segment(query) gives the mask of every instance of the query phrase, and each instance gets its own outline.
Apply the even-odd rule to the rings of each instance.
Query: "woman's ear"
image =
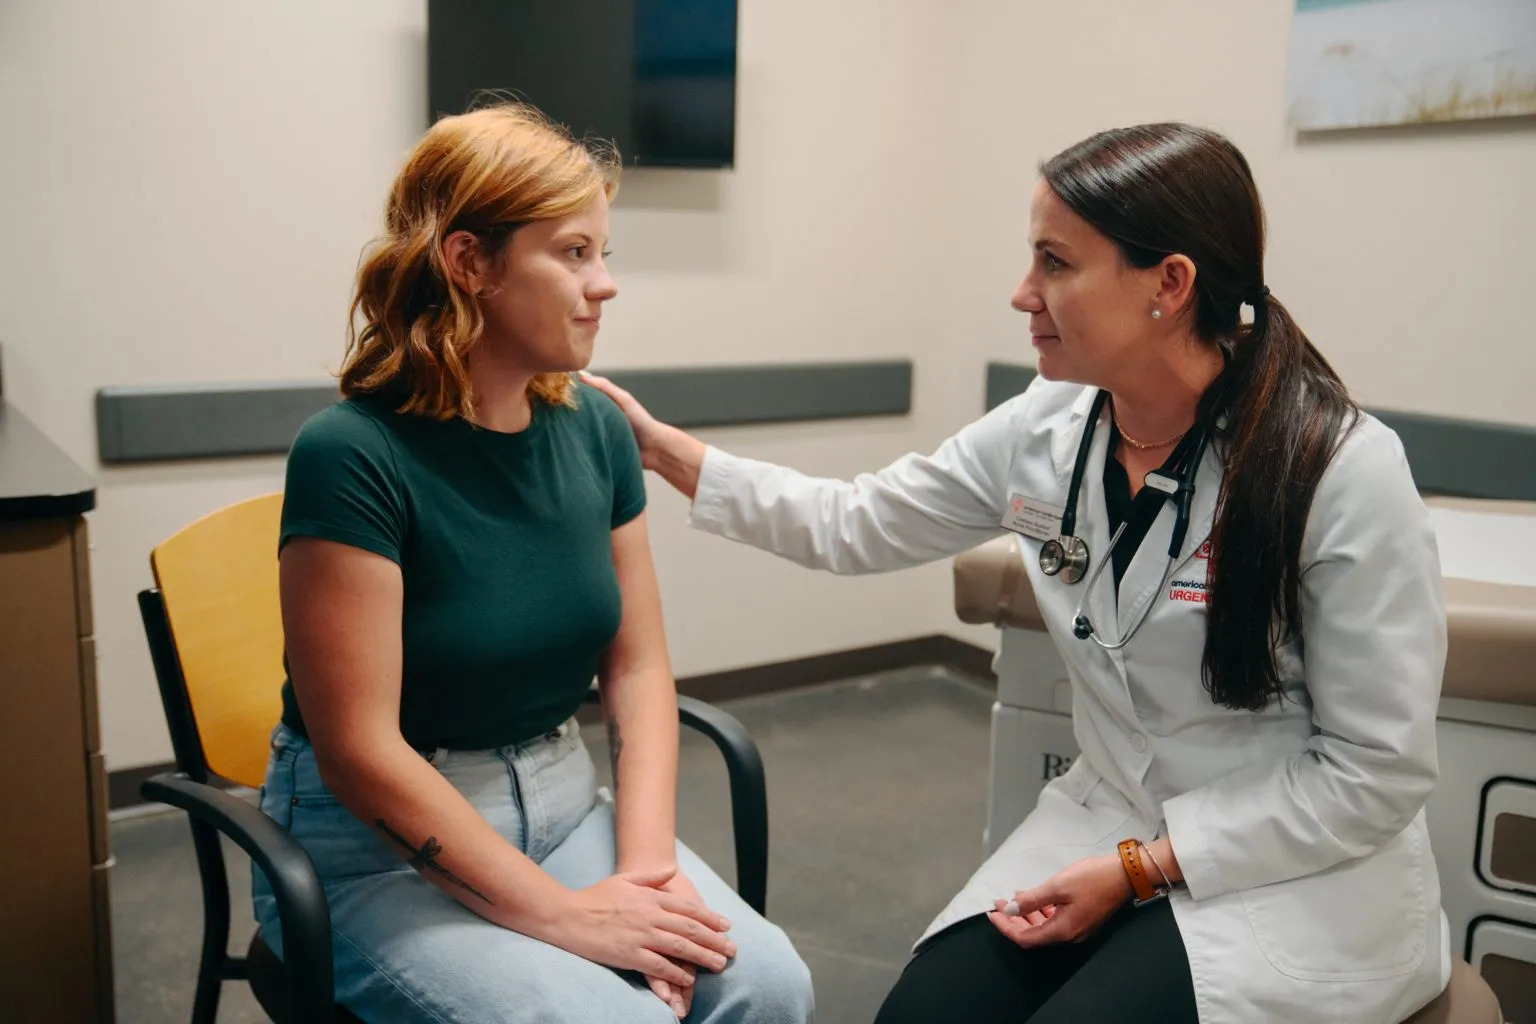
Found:
[[[454,285],[470,295],[479,295],[486,285],[488,266],[479,240],[473,233],[466,230],[459,230],[451,233],[444,239],[442,248],[447,272]]]
[[[1197,272],[1194,263],[1187,257],[1181,254],[1171,254],[1163,259],[1158,268],[1158,291],[1155,301],[1159,307],[1171,310],[1182,310],[1193,297]]]

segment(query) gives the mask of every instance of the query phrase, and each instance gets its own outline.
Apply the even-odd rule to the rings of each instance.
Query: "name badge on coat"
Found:
[[[1042,541],[1057,539],[1064,509],[1039,500],[1015,494],[1010,497],[1008,509],[1000,525],[1007,530]]]

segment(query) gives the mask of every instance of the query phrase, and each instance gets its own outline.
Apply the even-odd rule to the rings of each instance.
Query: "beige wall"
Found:
[[[1366,402],[1536,424],[1523,384],[1536,367],[1526,279],[1536,211],[1536,135],[1530,125],[1363,134],[1297,144],[1281,123],[1288,0],[1191,0],[1171,7],[1093,0],[1063,5],[996,0],[742,0],[738,168],[730,173],[631,173],[615,211],[614,268],[622,288],[599,343],[598,368],[904,356],[917,364],[913,415],[889,420],[710,431],[704,437],[737,452],[843,477],[933,445],[980,411],[985,360],[1029,360],[1023,320],[1006,303],[1024,263],[1024,203],[1034,164],[1057,148],[1106,125],[1161,118],[1194,119],[1228,131],[1252,157],[1273,221],[1269,280]],[[101,385],[315,378],[336,365],[350,276],[400,156],[423,125],[425,15],[422,0],[202,4],[189,0],[53,0],[0,10],[0,276],[0,324],[8,396],[85,466],[96,469],[92,396]],[[685,529],[683,502],[652,482],[652,523],[676,668],[685,675],[947,630],[985,644],[990,632],[954,624],[945,565],[875,580],[827,578]],[[91,515],[105,744],[113,769],[170,756],[132,594],[148,582],[147,549],[190,518],[281,483],[280,458],[100,470],[99,510]]]
[[[1284,88],[1291,0],[1184,0],[1172,5],[1089,0],[1060,4],[1006,0],[970,0],[961,53],[962,130],[977,171],[964,184],[984,197],[992,214],[975,237],[976,254],[952,280],[968,335],[986,357],[1031,362],[1022,318],[1007,309],[1007,300],[1026,264],[1024,207],[1037,163],[1088,133],[1118,124],[1186,119],[1225,131],[1249,156],[1265,200],[1270,224],[1268,283],[1365,404],[1536,426],[1536,319],[1529,314],[1536,270],[1536,119],[1328,134],[1299,141],[1284,125]]]

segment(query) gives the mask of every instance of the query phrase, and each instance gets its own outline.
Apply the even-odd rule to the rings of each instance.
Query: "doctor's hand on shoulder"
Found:
[[[580,371],[582,381],[613,400],[628,421],[635,435],[644,468],[655,472],[691,500],[695,495],[707,445],[682,430],[655,419],[633,395],[607,378]]]

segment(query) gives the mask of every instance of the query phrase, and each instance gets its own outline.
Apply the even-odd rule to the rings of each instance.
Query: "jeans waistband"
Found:
[[[418,749],[419,753],[430,763],[441,770],[449,764],[460,765],[495,759],[514,758],[518,753],[541,749],[554,742],[567,739],[579,741],[580,732],[577,720],[573,717],[565,722],[537,737],[517,743],[494,748],[478,749],[453,749],[442,747]]]
[[[542,748],[553,742],[569,738],[579,742],[580,728],[574,716],[553,729],[531,739],[499,747],[479,749],[452,749],[444,747],[412,746],[421,757],[440,769],[448,763],[463,764],[515,756],[518,752]],[[271,733],[270,746],[273,751],[280,754],[288,750],[312,747],[310,740],[280,722]]]

